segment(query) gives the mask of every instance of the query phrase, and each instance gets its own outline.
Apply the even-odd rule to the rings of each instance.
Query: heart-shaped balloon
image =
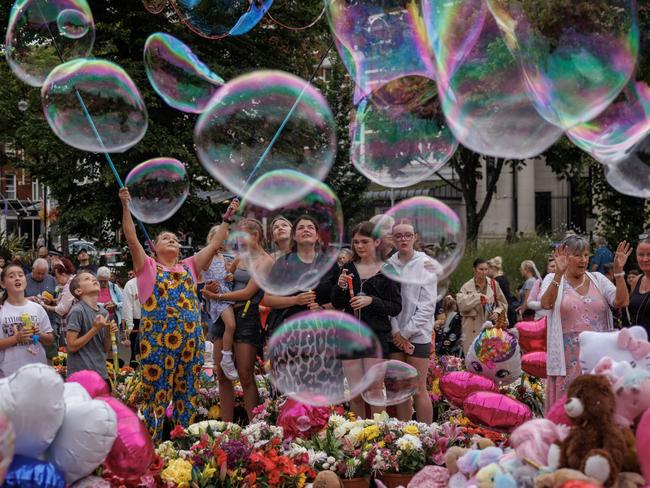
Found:
[[[642,415],[637,428],[636,435],[636,447],[638,455],[638,459],[641,471],[647,483],[650,484],[650,409],[647,409],[643,415]]]
[[[89,394],[91,398],[96,398],[102,396],[110,396],[108,385],[101,375],[94,371],[86,370],[82,370],[74,373],[67,377],[66,382],[75,382],[81,384]]]
[[[89,394],[78,382],[65,383],[64,397],[65,401],[65,415],[63,423],[48,451],[47,458],[53,465],[65,473],[66,481],[72,483],[92,473],[104,460],[110,451],[115,440],[117,431],[116,415],[112,408],[104,401],[97,399],[91,399]]]
[[[440,385],[440,389],[447,400],[457,407],[462,407],[464,401],[470,394],[480,391],[489,391],[496,392],[498,390],[494,382],[490,379],[473,373],[461,371],[447,373],[441,378]]]
[[[106,463],[111,471],[118,476],[125,479],[135,479],[141,477],[148,469],[154,458],[154,451],[151,437],[146,428],[135,413],[118,399],[111,397],[101,397],[115,412],[117,419],[117,437],[106,459]]]
[[[546,351],[547,343],[547,328],[546,317],[542,317],[541,319],[534,321],[526,321],[518,322],[515,326],[519,332],[519,342],[521,349],[525,352]]]
[[[522,356],[522,369],[530,375],[539,378],[547,378],[546,359],[547,351],[537,351],[535,352],[530,352]]]
[[[473,421],[492,428],[509,432],[532,418],[532,412],[528,406],[503,394],[485,391],[481,391],[473,393],[466,398],[463,404],[463,409],[466,416]]]
[[[564,406],[567,400],[567,396],[564,395],[558,399],[545,414],[545,418],[552,421],[557,424],[561,424],[571,426],[572,424],[565,410]]]
[[[15,453],[29,457],[39,456],[45,452],[54,439],[63,421],[64,415],[64,401],[63,397],[64,385],[62,378],[53,368],[44,364],[34,363],[22,367],[13,374],[5,378],[0,379],[0,411],[4,412],[12,423],[16,434]]]

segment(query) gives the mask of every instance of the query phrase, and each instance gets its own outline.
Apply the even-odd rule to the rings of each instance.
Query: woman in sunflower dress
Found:
[[[142,368],[142,391],[145,399],[144,418],[154,441],[162,441],[162,424],[167,406],[173,402],[173,424],[186,427],[195,421],[199,380],[202,369],[205,348],[200,316],[200,308],[196,285],[198,275],[208,267],[216,251],[227,235],[228,223],[227,218],[216,231],[210,243],[192,257],[179,261],[179,244],[177,236],[170,232],[162,232],[154,242],[155,259],[148,256],[138,240],[135,226],[128,207],[130,196],[127,188],[122,188],[119,194],[123,209],[123,230],[130,250],[137,279],[138,293],[142,306],[140,349],[140,361]],[[229,208],[227,215],[231,214],[237,207],[236,201]]]

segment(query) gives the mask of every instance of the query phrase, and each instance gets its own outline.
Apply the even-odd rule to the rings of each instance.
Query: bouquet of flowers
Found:
[[[166,441],[158,447],[157,452],[163,459],[166,464],[160,476],[167,486],[196,487],[204,488],[210,486],[221,487],[254,486],[301,488],[316,475],[307,462],[307,457],[300,453],[292,453],[283,448],[284,434],[282,428],[261,422],[255,422],[243,428],[236,424],[208,420],[191,425],[187,429],[177,426],[171,433],[171,441]]]
[[[507,395],[529,406],[533,414],[533,417],[544,417],[544,386],[541,379],[531,377],[526,374],[522,374],[520,378],[512,384],[507,386],[502,392]]]

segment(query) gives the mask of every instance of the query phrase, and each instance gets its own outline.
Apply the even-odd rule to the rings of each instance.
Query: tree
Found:
[[[306,31],[294,31],[280,28],[267,18],[247,35],[216,40],[206,40],[196,35],[178,21],[174,14],[153,15],[147,12],[140,2],[129,0],[91,1],[97,33],[93,56],[119,63],[132,78],[144,97],[149,116],[149,128],[144,140],[125,153],[113,155],[113,160],[122,179],[137,164],[150,158],[162,156],[175,157],[186,164],[193,192],[181,209],[163,226],[194,236],[194,240],[202,240],[223,209],[197,196],[202,192],[218,188],[219,184],[209,177],[196,158],[193,140],[193,130],[196,117],[173,110],[161,100],[148,83],[142,61],[142,50],[148,36],[155,31],[167,32],[189,45],[197,56],[226,80],[255,69],[276,69],[293,73],[307,80],[331,41],[326,22],[322,21]],[[25,161],[20,163],[35,177],[48,186],[59,205],[58,230],[108,242],[119,225],[121,212],[117,195],[117,186],[103,156],[75,150],[58,140],[44,120],[38,90],[28,87],[14,77],[5,63],[0,63],[0,75],[3,81],[0,92],[0,142],[13,142],[25,150]],[[347,178],[349,163],[346,151],[346,124],[339,128],[340,144],[332,178],[346,205],[353,209],[361,194],[353,178]],[[315,2],[292,2],[296,5],[273,7],[279,10],[291,8],[283,16],[305,24],[317,17],[322,7]],[[345,115],[335,112],[336,119],[345,124],[348,108],[342,101],[349,96],[349,90],[337,90],[333,86],[327,95],[335,110],[345,109]],[[6,25],[10,6],[5,3],[0,8],[0,21]],[[29,100],[29,108],[24,113],[16,110],[19,100]],[[151,234],[162,226],[148,226]]]

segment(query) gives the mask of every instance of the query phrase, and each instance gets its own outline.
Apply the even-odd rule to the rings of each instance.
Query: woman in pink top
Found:
[[[543,308],[551,311],[547,329],[547,383],[545,399],[547,411],[566,393],[570,384],[581,372],[579,361],[579,334],[584,331],[608,331],[614,329],[610,306],[618,308],[626,307],[629,299],[628,291],[624,276],[623,268],[631,252],[631,246],[624,241],[619,244],[614,260],[616,286],[599,272],[592,273],[588,272],[590,246],[587,240],[579,236],[568,236],[554,252],[556,271],[546,277],[542,286],[542,295],[541,304]]]
[[[236,210],[238,204],[235,200],[229,208],[222,224],[214,233],[212,240],[200,251],[193,256],[178,262],[180,248],[177,236],[170,232],[162,232],[154,242],[155,260],[147,255],[138,240],[135,226],[128,207],[130,196],[127,188],[122,188],[119,194],[123,208],[123,231],[130,249],[137,278],[138,294],[142,307],[140,334],[140,361],[142,368],[142,390],[146,399],[143,413],[146,424],[154,440],[159,442],[162,438],[162,422],[167,407],[171,401],[173,405],[173,424],[186,427],[195,422],[200,374],[202,370],[205,349],[196,284],[198,273],[207,269],[213,257],[227,234],[230,215]]]

